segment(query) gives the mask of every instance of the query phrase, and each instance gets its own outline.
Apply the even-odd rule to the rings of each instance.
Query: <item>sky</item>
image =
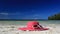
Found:
[[[0,19],[48,19],[48,16],[50,16],[60,12],[60,0],[0,0]]]

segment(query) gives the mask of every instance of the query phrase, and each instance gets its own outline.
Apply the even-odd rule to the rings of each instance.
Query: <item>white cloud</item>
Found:
[[[35,14],[31,17],[34,19],[38,19],[42,17],[38,14]]]
[[[41,15],[39,14],[33,14],[31,15],[27,15],[23,18],[26,19],[41,19]]]
[[[0,19],[15,19],[19,18],[22,14],[18,12],[14,13],[5,13],[1,12],[0,15]]]
[[[9,13],[9,15],[22,15],[22,13],[17,12],[15,13]]]
[[[0,13],[0,15],[20,15],[22,14],[18,12],[14,13],[2,13],[4,12]]]
[[[8,15],[8,13],[0,13],[2,15]]]

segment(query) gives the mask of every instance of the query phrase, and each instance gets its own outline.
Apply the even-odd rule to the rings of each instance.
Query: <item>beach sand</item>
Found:
[[[60,34],[60,24],[55,25],[57,24],[49,24],[48,26],[44,26],[50,28],[49,30],[43,31],[24,31],[18,30],[19,27],[23,27],[25,26],[17,25],[0,25],[0,34]]]

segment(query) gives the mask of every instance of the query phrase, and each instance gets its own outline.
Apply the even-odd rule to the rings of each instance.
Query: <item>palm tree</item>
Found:
[[[56,14],[52,16],[50,16],[49,15],[48,20],[60,20],[60,13]]]

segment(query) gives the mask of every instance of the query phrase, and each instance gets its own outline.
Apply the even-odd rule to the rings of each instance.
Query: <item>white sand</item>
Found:
[[[22,31],[16,29],[22,26],[18,25],[0,25],[0,34],[60,34],[60,25],[51,24],[45,27],[49,27],[50,29],[51,30],[43,31]]]

